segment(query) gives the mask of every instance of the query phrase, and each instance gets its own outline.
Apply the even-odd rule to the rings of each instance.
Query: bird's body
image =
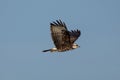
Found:
[[[75,49],[79,47],[76,43],[74,43],[78,38],[81,34],[80,30],[76,30],[68,31],[65,23],[60,20],[56,20],[56,22],[54,22],[50,23],[50,27],[52,39],[55,45],[55,48],[50,49],[46,50],[43,50],[43,52],[51,51],[52,52],[58,51],[59,52],[63,52],[69,50]]]

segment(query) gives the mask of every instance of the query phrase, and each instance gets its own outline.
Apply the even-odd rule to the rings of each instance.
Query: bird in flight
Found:
[[[65,23],[60,20],[57,20],[51,23],[50,24],[51,35],[53,42],[55,46],[55,48],[47,49],[48,50],[43,50],[43,52],[49,52],[47,51],[53,52],[57,52],[55,51],[62,52],[75,49],[79,47],[81,46],[79,46],[75,43],[74,43],[78,38],[81,34],[81,31],[77,29],[78,30],[74,30],[68,31],[68,30]]]

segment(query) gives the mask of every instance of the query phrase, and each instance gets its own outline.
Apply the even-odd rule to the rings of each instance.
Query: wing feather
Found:
[[[62,51],[69,50],[71,48],[72,48],[70,41],[70,38],[69,31],[68,31],[66,26],[65,23],[60,20],[56,20],[56,22],[50,23],[51,33],[52,39],[55,45],[58,50],[58,51]]]
[[[71,30],[71,32],[69,32],[70,36],[70,42],[73,43],[76,41],[81,34],[81,31],[77,29],[78,30]]]

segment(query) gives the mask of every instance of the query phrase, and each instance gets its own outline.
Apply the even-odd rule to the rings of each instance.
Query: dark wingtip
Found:
[[[62,19],[57,19],[59,20],[54,21],[51,23],[49,24],[52,26],[66,26],[66,24],[62,21],[60,20]]]

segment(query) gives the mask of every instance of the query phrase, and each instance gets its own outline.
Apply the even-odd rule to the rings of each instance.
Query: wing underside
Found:
[[[51,26],[51,34],[53,41],[55,45],[59,52],[60,51],[65,51],[70,49],[73,47],[71,45],[69,32],[66,27],[65,23],[60,20],[55,20],[57,21],[50,24]]]

